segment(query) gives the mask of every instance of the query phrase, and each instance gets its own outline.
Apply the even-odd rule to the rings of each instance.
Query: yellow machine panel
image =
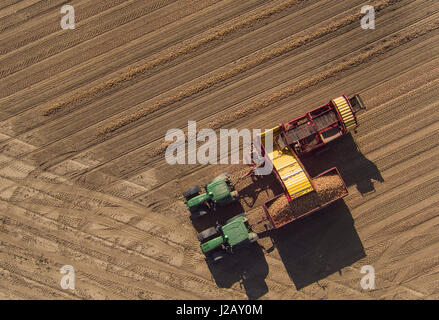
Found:
[[[274,144],[272,153],[267,150],[267,155],[272,162],[275,170],[277,171],[285,186],[291,198],[294,199],[314,190],[309,179],[297,158],[297,156],[292,152],[288,146],[285,146],[281,149],[278,144]],[[265,143],[265,134],[272,131],[275,136],[279,131],[279,126],[265,132],[261,135],[264,145]]]
[[[346,129],[348,131],[356,126],[356,122],[352,111],[348,103],[348,102],[344,96],[343,96],[333,99],[333,101],[341,116]]]

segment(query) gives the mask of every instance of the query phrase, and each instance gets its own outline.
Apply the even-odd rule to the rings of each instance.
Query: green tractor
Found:
[[[250,245],[258,240],[258,236],[254,231],[253,233],[248,222],[248,217],[246,213],[243,213],[228,220],[225,225],[222,226],[218,224],[214,227],[209,228],[199,233],[198,238],[202,244],[200,245],[202,252],[206,255],[206,259],[208,263],[221,261],[227,254],[233,253],[238,249]]]
[[[204,186],[205,192],[201,194],[201,186],[193,186],[183,193],[186,200],[185,204],[191,213],[191,219],[196,219],[206,214],[211,211],[215,211],[217,206],[223,206],[233,202],[238,199],[238,193],[235,189],[228,174],[222,174],[214,179],[206,185]]]

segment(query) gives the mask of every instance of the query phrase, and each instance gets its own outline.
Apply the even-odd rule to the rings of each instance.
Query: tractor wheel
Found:
[[[209,211],[202,209],[195,211],[191,213],[190,219],[193,220],[200,218],[200,217],[205,215],[209,213],[207,212]]]
[[[227,220],[226,223],[227,224],[234,220],[235,219],[240,217],[244,217],[244,219],[245,217],[244,222],[248,221],[248,215],[246,213],[242,213],[242,214],[237,215]]]
[[[222,260],[226,255],[224,252],[218,251],[216,251],[209,255],[208,260],[209,262],[216,263]]]
[[[201,190],[200,186],[194,186],[183,192],[183,196],[184,196],[186,200],[189,200],[194,197],[200,194]]]
[[[211,227],[197,234],[198,239],[200,242],[204,242],[214,238],[220,235],[216,227]]]

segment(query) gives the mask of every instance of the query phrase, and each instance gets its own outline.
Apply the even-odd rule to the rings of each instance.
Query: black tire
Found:
[[[200,242],[204,242],[214,238],[220,235],[216,227],[211,227],[199,233],[198,234],[197,236]]]
[[[216,251],[212,253],[211,253],[208,258],[208,262],[213,263],[217,263],[222,260],[223,260],[226,255],[226,253],[221,251]]]
[[[188,189],[184,192],[183,191],[183,195],[187,201],[194,197],[200,194],[201,190],[200,186],[194,186]]]
[[[192,212],[190,218],[190,219],[194,220],[199,218],[209,213],[207,212],[209,211],[203,210],[199,210]]]
[[[226,223],[227,224],[233,220],[239,217],[246,217],[248,220],[248,215],[246,213],[242,213],[242,214],[237,215],[227,220]]]

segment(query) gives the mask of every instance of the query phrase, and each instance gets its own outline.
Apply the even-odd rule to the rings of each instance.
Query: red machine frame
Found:
[[[294,147],[289,143],[298,156],[309,153],[346,134],[347,132],[345,125],[339,111],[331,99],[329,102],[314,109],[301,116],[280,124],[280,126],[283,130],[282,134],[283,134],[285,138],[285,133],[302,125],[307,124],[310,133],[307,137],[302,137]],[[365,108],[358,94],[356,94],[349,98],[345,95],[341,96],[345,98],[351,111],[355,121],[355,128],[358,127],[358,123],[356,115],[356,112]],[[337,117],[331,122],[322,128],[320,128],[316,125],[315,120],[324,115],[329,113],[334,111]],[[338,134],[333,135],[332,138],[326,139],[322,138],[324,133],[338,128]],[[306,141],[312,136],[317,143],[311,146],[309,141]],[[352,100],[358,101],[358,106],[355,110],[352,105]]]
[[[348,131],[346,127],[341,114],[332,99],[326,104],[312,110],[303,115],[286,122],[279,125],[282,129],[281,134],[289,149],[297,155],[297,159],[302,167],[303,167],[299,157],[307,154],[346,134]],[[313,179],[326,174],[332,171],[338,175],[342,181],[344,186],[345,192],[335,199],[327,203],[321,205],[303,214],[299,217],[280,225],[276,225],[269,213],[267,206],[281,196],[286,196],[289,201],[294,201],[289,195],[277,171],[273,168],[274,173],[277,179],[280,183],[284,191],[284,193],[277,196],[266,202],[263,206],[266,215],[262,218],[261,222],[265,220],[269,220],[272,228],[276,229],[291,222],[311,214],[348,195],[348,191],[345,183],[339,173],[338,169],[334,167],[321,173],[312,179],[304,168],[305,173],[313,186]],[[306,123],[312,129],[309,130],[318,142],[310,148],[308,144],[299,145],[300,149],[298,150],[297,145],[291,145],[285,135],[286,132]],[[354,94],[350,99],[345,95],[341,96],[346,99],[346,101],[352,113],[353,118],[355,122],[355,130],[358,126],[356,113],[361,110],[365,109],[363,102],[358,94]],[[331,119],[326,125],[319,129],[315,122],[316,119],[329,112],[335,112],[336,118]],[[333,135],[328,139],[323,139],[322,134],[330,130],[338,129],[338,134]],[[261,142],[261,152],[266,161],[270,161],[267,156],[265,151],[265,147]],[[308,139],[308,136],[300,138],[300,140]]]

